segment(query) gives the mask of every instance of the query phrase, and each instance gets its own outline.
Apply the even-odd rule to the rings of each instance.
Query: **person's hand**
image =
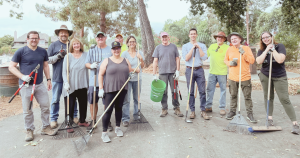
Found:
[[[26,82],[29,82],[31,79],[32,78],[28,75],[24,75],[21,77],[21,81],[22,80]]]
[[[153,80],[157,81],[158,80],[157,75],[154,74],[153,76]]]
[[[61,51],[57,54],[58,59],[60,59],[65,58],[63,57],[67,54],[66,53],[64,50],[59,50]]]
[[[98,65],[97,62],[95,62],[91,64],[90,68],[92,69],[96,69]]]
[[[98,97],[101,98],[105,97],[104,96],[104,90],[103,89],[99,89],[98,93]]]
[[[243,55],[245,52],[243,48],[242,47],[241,45],[239,48],[239,52]]]
[[[175,77],[174,79],[178,81],[179,79],[180,73],[177,69],[175,73],[175,74],[174,78]]]
[[[195,47],[199,49],[201,49],[199,45],[197,44],[199,43],[195,43],[194,46]]]
[[[130,72],[129,75],[130,79],[134,78],[135,74],[132,72]]]
[[[142,57],[138,52],[137,57],[137,59],[138,57],[140,61],[144,59]]]
[[[50,80],[48,80],[47,83],[47,88],[49,92],[52,88],[52,84]]]
[[[64,88],[68,93],[70,89],[70,86],[68,82],[65,82],[63,88],[64,86]]]
[[[237,66],[237,62],[235,61],[231,61],[230,64],[230,66],[234,67]]]

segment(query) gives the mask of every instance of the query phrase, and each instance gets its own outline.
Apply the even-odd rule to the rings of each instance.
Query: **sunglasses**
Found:
[[[219,45],[215,52],[218,52],[219,48],[221,47]]]

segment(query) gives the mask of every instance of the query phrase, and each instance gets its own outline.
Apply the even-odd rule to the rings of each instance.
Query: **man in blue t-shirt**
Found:
[[[60,98],[62,93],[63,81],[62,75],[63,59],[66,54],[67,50],[66,49],[68,41],[68,37],[72,35],[73,31],[68,29],[66,25],[61,25],[61,27],[60,28],[55,30],[55,34],[60,38],[56,41],[51,44],[48,49],[49,64],[52,64],[53,69],[52,82],[53,87],[52,92],[51,111],[50,109],[51,128],[53,129],[58,127],[58,125],[57,121],[59,114],[59,108]],[[75,123],[78,123],[77,112],[78,114],[77,106],[75,103],[74,112],[74,118],[73,118]]]
[[[41,116],[43,127],[41,134],[48,135],[52,136],[56,134],[56,131],[52,130],[50,126],[49,119],[49,113],[50,115],[49,108],[50,104],[49,103],[49,99],[47,90],[51,90],[52,86],[50,76],[50,72],[48,62],[48,56],[46,50],[42,48],[37,46],[39,42],[39,36],[38,32],[34,31],[30,31],[27,35],[27,45],[17,50],[14,55],[10,63],[9,67],[9,71],[19,78],[19,85],[21,85],[24,81],[30,84],[25,86],[20,90],[20,94],[22,99],[23,114],[25,122],[25,129],[27,130],[26,134],[25,141],[33,141],[33,132],[35,128],[34,123],[34,117],[32,109],[30,109],[30,100],[33,86],[33,82],[32,77],[35,77],[36,73],[34,73],[30,78],[29,74],[35,69],[38,64],[41,66],[37,70],[37,75],[34,92],[34,96],[40,106],[41,110]],[[43,71],[47,79],[47,89],[43,83]],[[20,71],[16,68],[19,63]]]

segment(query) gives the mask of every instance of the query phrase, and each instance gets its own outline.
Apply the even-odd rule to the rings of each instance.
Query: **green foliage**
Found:
[[[299,58],[300,53],[299,40],[300,40],[299,35],[295,34],[292,32],[281,31],[276,34],[275,39],[284,45],[286,49],[286,60],[284,61],[293,61],[297,62]]]
[[[0,38],[0,48],[4,46],[13,46],[13,44],[14,38],[10,35],[6,35]]]
[[[298,0],[280,0],[279,3],[280,4],[282,5],[281,10],[283,14],[284,18],[284,22],[288,25],[298,25],[299,27],[300,21],[300,1]],[[300,32],[299,30],[298,34]]]
[[[11,46],[6,45],[6,46],[1,47],[0,50],[0,55],[8,54],[12,54],[11,55],[15,53],[16,49],[11,49]]]
[[[10,4],[10,5],[14,8],[10,10],[9,16],[11,17],[15,17],[17,19],[22,20],[23,16],[23,12],[19,12],[20,8],[22,4],[23,0],[0,0],[0,6],[3,5],[3,2],[6,2]]]

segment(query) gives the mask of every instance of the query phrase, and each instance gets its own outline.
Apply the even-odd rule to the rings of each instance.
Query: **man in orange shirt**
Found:
[[[244,95],[246,108],[247,112],[247,119],[249,119],[251,123],[256,123],[256,121],[253,116],[253,106],[251,96],[252,87],[251,80],[250,68],[249,65],[254,63],[255,59],[250,48],[251,47],[241,45],[241,44],[244,40],[242,36],[235,32],[232,32],[227,38],[227,40],[231,42],[232,46],[227,50],[224,61],[229,68],[229,91],[231,96],[230,105],[230,111],[227,116],[226,118],[230,120],[236,115],[237,102],[237,98],[239,83],[239,75],[240,65],[239,65],[241,59],[242,65],[241,63],[241,88]],[[242,54],[242,58],[240,59],[240,53]]]

